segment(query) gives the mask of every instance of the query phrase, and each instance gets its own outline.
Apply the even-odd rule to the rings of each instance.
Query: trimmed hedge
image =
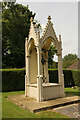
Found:
[[[25,86],[24,82],[25,84],[25,70],[21,69],[23,70],[17,70],[19,69],[11,70],[13,69],[9,70],[5,70],[7,71],[3,70],[2,73],[2,91],[20,91],[24,90]]]
[[[80,86],[80,69],[79,71],[77,70],[63,70],[64,76],[64,83],[65,87],[79,86]],[[58,83],[58,70],[56,70],[52,69],[54,70],[49,70],[49,78],[50,82],[54,83]]]
[[[54,69],[50,70],[52,69],[48,70],[49,76],[49,82],[52,83],[58,83],[58,70],[55,69],[54,71]]]
[[[73,78],[73,75],[71,70],[65,70],[63,71],[64,75],[64,83],[65,87],[70,87],[75,86],[75,82]]]
[[[23,91],[25,88],[25,69],[7,69],[9,70],[5,69],[7,70],[2,70],[2,91],[7,91],[5,92],[10,91]],[[63,71],[64,75],[64,81],[65,87],[71,87],[77,85],[75,86],[79,86],[80,84],[80,71],[74,70],[65,70]],[[49,72],[49,78],[50,82],[54,83],[58,83],[58,70],[53,70],[55,69],[47,71]]]
[[[72,69],[73,80],[74,78],[75,85],[80,87],[80,70],[78,71],[75,70],[74,72]]]

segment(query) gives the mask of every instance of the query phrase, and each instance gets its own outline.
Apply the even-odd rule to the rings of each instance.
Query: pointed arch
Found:
[[[49,48],[49,47],[52,41],[54,45],[57,49],[58,40],[57,42],[52,36],[49,36],[45,38],[43,42],[42,40],[42,48],[44,45],[45,48]]]
[[[36,50],[36,47],[35,42],[33,38],[32,37],[28,43],[28,51],[30,54],[30,50],[35,48]]]

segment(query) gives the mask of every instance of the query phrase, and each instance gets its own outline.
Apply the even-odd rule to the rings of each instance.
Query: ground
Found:
[[[4,92],[2,95],[2,110],[3,108],[2,113],[2,117],[5,118],[68,118],[68,120],[69,120],[69,116],[67,117],[66,115],[62,115],[64,114],[59,112],[53,111],[48,110],[46,111],[42,111],[38,113],[32,113],[27,110],[25,110],[12,103],[11,101],[7,100],[7,96],[15,95],[19,94],[23,94],[24,92],[25,91],[21,91],[17,92]],[[78,91],[78,88],[74,89],[70,88],[65,88],[65,91],[67,96],[70,95],[78,95],[78,92],[80,96],[80,94]]]
[[[76,118],[80,117],[80,111],[79,113],[80,109],[80,105],[75,103],[76,104],[66,105],[68,106],[59,107],[52,110],[55,112],[56,112],[66,115],[71,118]]]

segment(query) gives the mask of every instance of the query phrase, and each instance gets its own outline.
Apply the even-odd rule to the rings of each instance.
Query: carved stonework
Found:
[[[60,97],[64,97],[64,79],[62,67],[62,48],[61,35],[59,35],[59,39],[58,39],[54,29],[53,24],[51,21],[51,16],[48,16],[48,20],[41,37],[40,34],[40,32],[37,26],[35,25],[34,27],[33,23],[33,19],[32,16],[30,20],[31,22],[31,27],[30,25],[29,35],[27,39],[26,37],[25,44],[25,49],[26,69],[25,86],[25,96],[33,97],[33,98],[37,99],[38,102],[40,102],[44,100]],[[56,85],[56,83],[49,83],[48,65],[48,54],[49,48],[51,43],[53,43],[57,50],[58,60],[58,75],[59,81]],[[51,91],[52,89],[53,91],[53,92]],[[53,76],[54,78],[54,75]],[[57,92],[54,92],[55,91]]]

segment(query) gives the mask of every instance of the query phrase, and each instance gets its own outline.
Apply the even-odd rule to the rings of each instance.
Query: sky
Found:
[[[29,5],[29,9],[34,13],[36,13],[35,19],[39,21],[40,21],[42,28],[44,28],[46,26],[47,20],[48,15],[50,15],[52,19],[50,20],[53,22],[53,26],[55,30],[57,37],[58,37],[60,33],[62,37],[62,49],[63,49],[62,53],[62,57],[63,57],[68,54],[70,53],[77,54],[78,54],[78,3],[76,2],[25,2],[26,1],[22,2],[19,1],[21,0],[16,1],[24,5]]]
[[[78,54],[78,3],[77,1],[79,0],[56,0],[56,3],[55,0],[27,0],[21,1],[23,0],[17,0],[17,4],[18,3],[22,4],[26,6],[27,5],[29,5],[29,9],[34,13],[36,13],[35,19],[39,21],[43,29],[46,26],[47,20],[48,15],[50,15],[52,19],[50,20],[53,22],[53,26],[55,30],[57,36],[58,38],[59,34],[61,34],[62,40],[62,49],[63,49],[62,53],[62,57],[63,57],[68,54],[71,53],[79,55]],[[31,1],[32,2],[27,2],[27,1]],[[57,59],[57,58],[58,57],[54,58]]]

